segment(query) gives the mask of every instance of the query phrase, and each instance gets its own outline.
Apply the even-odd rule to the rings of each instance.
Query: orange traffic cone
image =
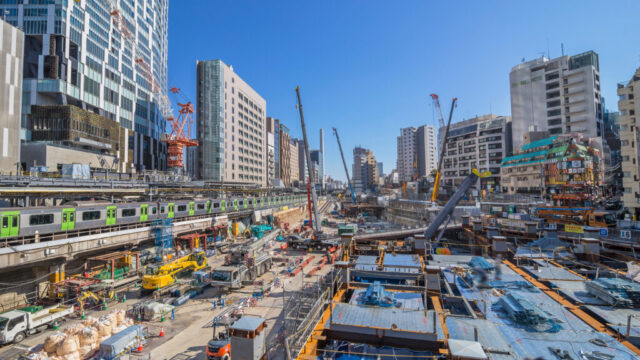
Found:
[[[163,337],[164,335],[164,328],[162,325],[159,335],[159,337]]]
[[[137,350],[137,352],[141,352],[143,351],[143,347],[142,340],[140,340]]]

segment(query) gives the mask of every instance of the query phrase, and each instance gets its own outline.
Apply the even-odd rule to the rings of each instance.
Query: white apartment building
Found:
[[[483,172],[490,171],[493,175],[479,180],[477,185],[485,189],[500,189],[500,167],[503,158],[512,152],[511,135],[511,117],[488,114],[459,122],[451,125],[447,139],[443,162],[443,168],[441,180],[441,185],[448,185],[450,189],[460,184],[471,172],[474,168]],[[439,131],[438,138],[441,144],[446,128],[442,127]]]
[[[21,30],[0,19],[0,70],[0,114],[0,142],[2,146],[2,151],[0,157],[0,172],[17,174],[19,169],[20,151],[20,125],[22,94],[22,78],[24,34]]]
[[[523,135],[530,131],[547,131],[552,135],[571,133],[581,133],[590,138],[603,136],[603,113],[600,86],[599,63],[598,53],[590,51],[578,55],[572,56],[565,55],[551,60],[544,57],[526,62],[513,67],[510,73],[511,106],[513,133],[513,149],[519,150],[523,143]]]
[[[411,181],[418,177],[428,176],[432,170],[436,169],[438,159],[435,127],[426,125],[419,127],[410,127],[401,129],[401,135],[397,137],[397,168],[400,181]]]
[[[232,67],[219,60],[197,61],[197,122],[199,177],[206,181],[223,181],[267,185],[268,181],[267,171],[266,102],[259,94],[234,72]]]
[[[618,121],[621,146],[623,194],[622,199],[625,208],[627,208],[636,219],[640,219],[640,167],[639,163],[640,159],[640,133],[637,120],[640,115],[640,102],[634,101],[640,97],[640,69],[639,67],[629,82],[625,84],[619,84],[617,92],[619,97],[618,106],[620,114]]]

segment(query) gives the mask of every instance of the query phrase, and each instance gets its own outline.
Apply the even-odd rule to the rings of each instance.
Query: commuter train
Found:
[[[72,203],[54,207],[40,207],[0,208],[0,238],[34,236],[37,230],[39,235],[43,235],[75,230],[81,230],[127,224],[142,223],[162,219],[186,219],[197,216],[254,209],[265,209],[285,206],[298,205],[304,202],[305,197],[300,195],[285,195],[280,196],[215,199],[202,199],[191,201],[185,200],[150,202],[114,203],[94,203],[84,204]]]

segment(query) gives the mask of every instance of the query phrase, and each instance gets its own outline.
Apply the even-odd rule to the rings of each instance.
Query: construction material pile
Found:
[[[507,315],[510,318],[517,323],[533,329],[537,331],[556,332],[560,329],[560,325],[550,316],[536,305],[521,295],[515,292],[509,292],[508,294],[500,298],[495,305],[502,308],[502,309]]]
[[[115,310],[100,318],[89,317],[81,323],[57,332],[47,337],[43,345],[42,350],[36,353],[29,355],[28,359],[33,360],[81,360],[90,358],[99,348],[101,343],[115,334],[125,329],[134,323],[131,319],[126,318],[124,310]]]
[[[586,283],[586,288],[590,294],[612,306],[623,307],[640,307],[640,284],[621,278],[600,278]]]

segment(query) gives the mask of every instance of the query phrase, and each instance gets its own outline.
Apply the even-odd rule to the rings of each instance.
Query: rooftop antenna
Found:
[[[550,60],[551,58],[550,53],[549,40],[548,38],[546,39],[547,43],[547,55]]]
[[[561,43],[561,51],[563,57],[564,55],[564,45],[565,44]]]

